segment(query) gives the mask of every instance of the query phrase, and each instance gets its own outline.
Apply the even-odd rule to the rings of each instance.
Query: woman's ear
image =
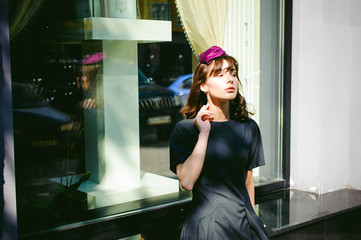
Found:
[[[209,92],[208,91],[208,89],[205,83],[202,83],[200,86],[200,90],[204,92],[205,93]]]

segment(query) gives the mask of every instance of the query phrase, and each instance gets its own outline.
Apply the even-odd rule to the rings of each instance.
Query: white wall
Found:
[[[360,159],[360,153],[356,150],[361,139],[361,131],[357,123],[361,121],[361,115],[358,108],[360,100],[357,90],[361,90],[361,86],[358,80],[361,72],[357,68],[361,61],[359,44],[361,35],[359,30],[355,27],[356,17],[361,14],[361,9],[358,0],[294,0],[293,25],[292,94],[291,119],[291,187],[311,192],[322,193],[350,186],[361,187],[354,184],[357,173],[361,172]]]
[[[351,86],[351,105],[350,128],[350,161],[349,165],[350,169],[349,176],[349,186],[356,188],[361,189],[361,176],[360,178],[361,170],[361,13],[361,1],[357,0],[354,0],[352,26],[354,27],[353,34],[353,66]]]

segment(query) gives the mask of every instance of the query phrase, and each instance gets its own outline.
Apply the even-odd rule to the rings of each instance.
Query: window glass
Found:
[[[255,119],[259,123],[262,134],[264,151],[266,158],[266,165],[256,170],[255,183],[266,183],[272,181],[282,179],[282,148],[283,144],[282,135],[283,124],[282,120],[283,70],[283,51],[282,53],[283,45],[283,15],[282,15],[283,1],[276,0],[276,1],[261,0],[256,11],[255,16],[259,25],[256,29],[255,33],[255,63],[255,74],[249,76],[255,82],[254,86],[247,86],[253,88],[253,96],[255,100],[251,102],[255,108]]]
[[[193,79],[191,78],[187,78],[189,79],[185,79],[181,86],[182,89],[190,89],[192,85],[193,81]]]
[[[259,125],[261,129],[266,165],[253,170],[254,179],[256,184],[267,183],[271,181],[279,181],[282,177],[282,171],[281,167],[282,159],[282,133],[283,125],[282,120],[283,68],[283,5],[284,1],[280,0],[257,0],[251,1],[241,0],[239,1],[228,1],[227,28],[226,27],[225,44],[226,48],[233,50],[236,57],[239,63],[239,75],[242,86],[242,90],[250,109],[255,113],[252,117]],[[243,9],[240,15],[238,9]],[[236,48],[241,50],[234,51]]]
[[[14,140],[18,222],[20,236],[30,233],[66,224],[133,210],[140,210],[184,199],[190,199],[190,192],[180,192],[176,175],[169,170],[169,137],[176,123],[184,118],[179,111],[186,103],[192,81],[192,73],[197,62],[181,27],[174,0],[136,0],[116,1],[89,1],[53,0],[49,1],[33,1],[28,5],[9,0],[9,11],[14,131]],[[260,39],[273,39],[275,45],[269,46],[261,41],[257,49],[266,54],[260,58],[262,76],[260,85],[244,85],[250,88],[260,88],[260,95],[256,98],[259,103],[251,102],[259,113],[255,116],[259,121],[264,139],[266,156],[270,167],[255,174],[257,182],[266,182],[279,178],[280,166],[279,150],[282,144],[279,138],[281,109],[280,102],[281,74],[279,60],[281,56],[280,19],[280,3],[270,6],[264,5],[258,18],[260,25]],[[267,30],[270,19],[274,31]],[[268,79],[267,85],[261,83]]]

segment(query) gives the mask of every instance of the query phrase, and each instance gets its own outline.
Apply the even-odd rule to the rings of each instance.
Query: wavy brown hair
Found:
[[[238,63],[236,59],[232,57],[227,55],[223,55],[214,59],[211,64],[208,65],[200,62],[195,71],[193,78],[193,82],[188,98],[187,104],[181,109],[181,113],[185,115],[186,118],[194,118],[197,114],[203,105],[207,104],[207,99],[206,94],[199,88],[203,82],[204,84],[208,76],[215,76],[219,74],[222,70],[223,60],[227,61],[229,65],[228,67],[228,71],[235,69],[237,78],[241,87],[242,87],[241,83],[238,77]],[[249,119],[250,115],[254,114],[247,109],[247,104],[245,99],[238,90],[236,98],[230,101],[230,119],[237,121],[243,121]]]

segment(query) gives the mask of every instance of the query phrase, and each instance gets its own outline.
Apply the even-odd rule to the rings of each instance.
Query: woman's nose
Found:
[[[233,79],[232,76],[229,75],[227,78],[226,83],[228,84],[229,83],[233,83]]]

